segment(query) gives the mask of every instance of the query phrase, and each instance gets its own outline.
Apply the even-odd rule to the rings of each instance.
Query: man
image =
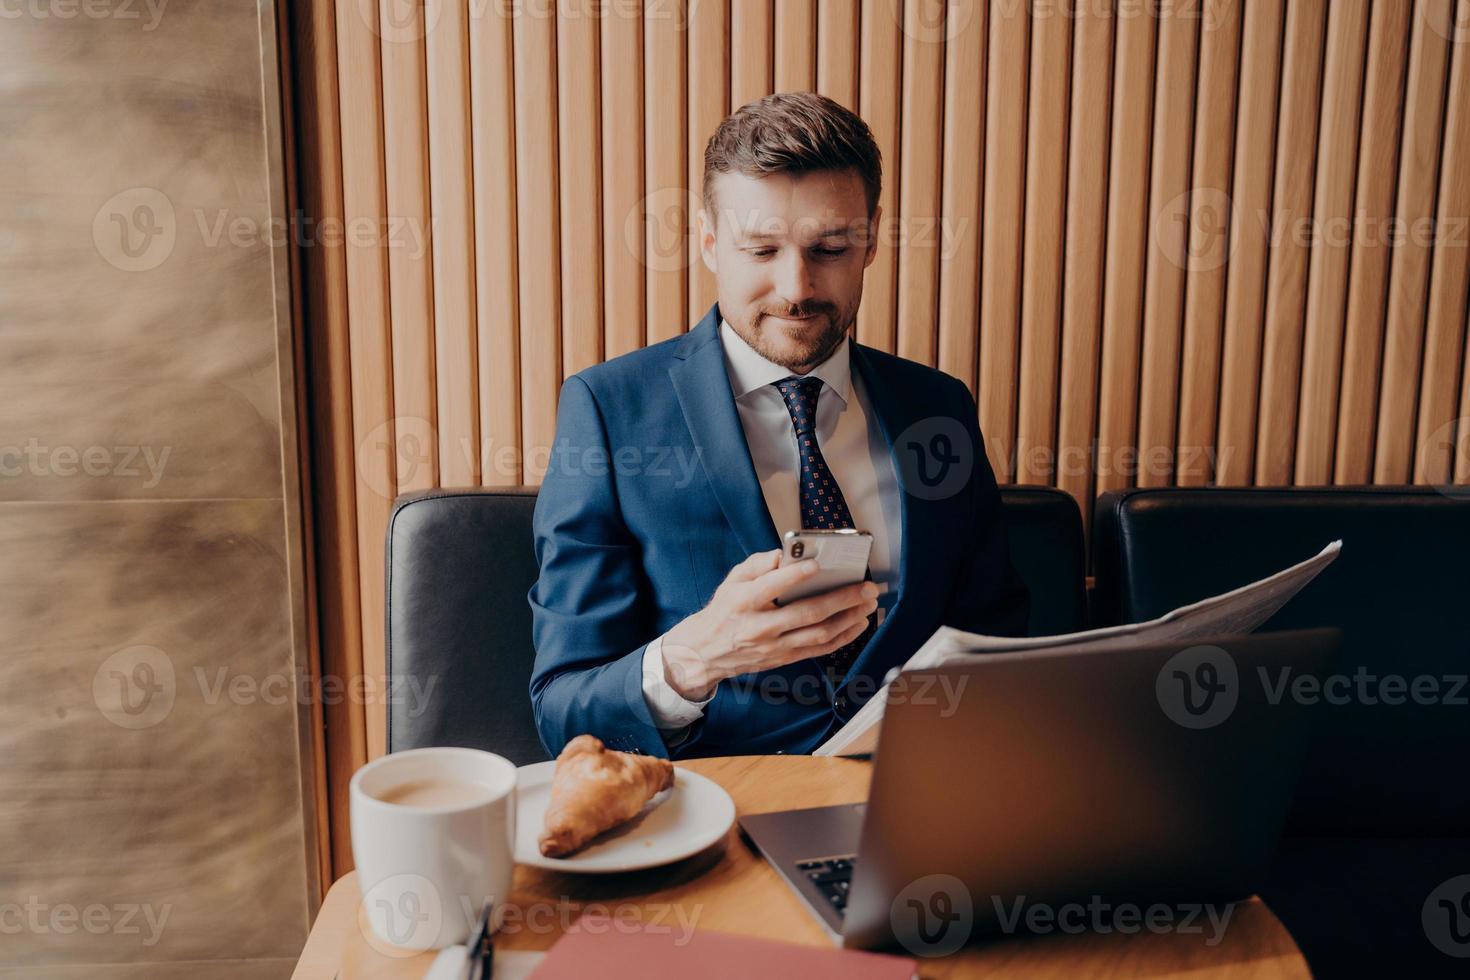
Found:
[[[967,387],[949,375],[850,341],[866,269],[875,257],[882,161],[867,126],[847,108],[813,93],[783,93],[749,104],[724,120],[706,147],[700,237],[703,260],[718,280],[718,302],[689,333],[581,371],[561,388],[556,445],[536,504],[533,534],[541,575],[530,593],[536,658],[530,689],[540,735],[552,755],[577,734],[591,733],[616,749],[675,757],[812,751],[845,722],[940,625],[1013,636],[1025,630],[1029,597],[1009,564],[997,490]],[[778,607],[773,601],[808,574],[811,560],[780,567],[782,531],[852,526],[873,534],[867,580]]]

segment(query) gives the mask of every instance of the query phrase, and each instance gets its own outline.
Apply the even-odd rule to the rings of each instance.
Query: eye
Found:
[[[763,258],[773,254],[775,250],[771,248],[760,248],[756,249],[748,249],[747,252],[757,257]]]
[[[835,248],[820,248],[814,249],[817,253],[824,256],[833,257],[839,256],[845,254],[848,249],[845,247],[839,247]]]

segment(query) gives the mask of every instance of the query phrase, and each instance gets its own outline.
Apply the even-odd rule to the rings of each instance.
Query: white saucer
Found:
[[[592,843],[566,859],[542,857],[538,846],[556,762],[549,761],[521,767],[517,770],[517,800],[515,862],[562,872],[604,874],[631,871],[659,866],[694,855],[723,838],[736,819],[734,802],[722,787],[707,778],[676,766],[674,787],[652,798],[638,817],[603,834]]]

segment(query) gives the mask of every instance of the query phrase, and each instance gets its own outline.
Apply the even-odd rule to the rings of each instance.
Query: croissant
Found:
[[[600,834],[631,819],[639,813],[651,797],[674,784],[674,769],[669,760],[606,749],[601,740],[585,734],[572,739],[564,748],[557,759],[539,849],[543,856],[557,858],[573,854]]]

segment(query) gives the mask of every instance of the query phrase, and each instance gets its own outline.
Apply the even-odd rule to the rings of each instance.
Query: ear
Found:
[[[881,204],[875,206],[874,216],[869,223],[867,248],[864,260],[864,268],[870,266],[876,256],[878,245],[878,230],[881,226],[882,208]]]
[[[707,269],[713,274],[717,274],[717,255],[716,250],[717,230],[710,214],[705,208],[701,207],[698,212],[699,240],[701,256]]]

